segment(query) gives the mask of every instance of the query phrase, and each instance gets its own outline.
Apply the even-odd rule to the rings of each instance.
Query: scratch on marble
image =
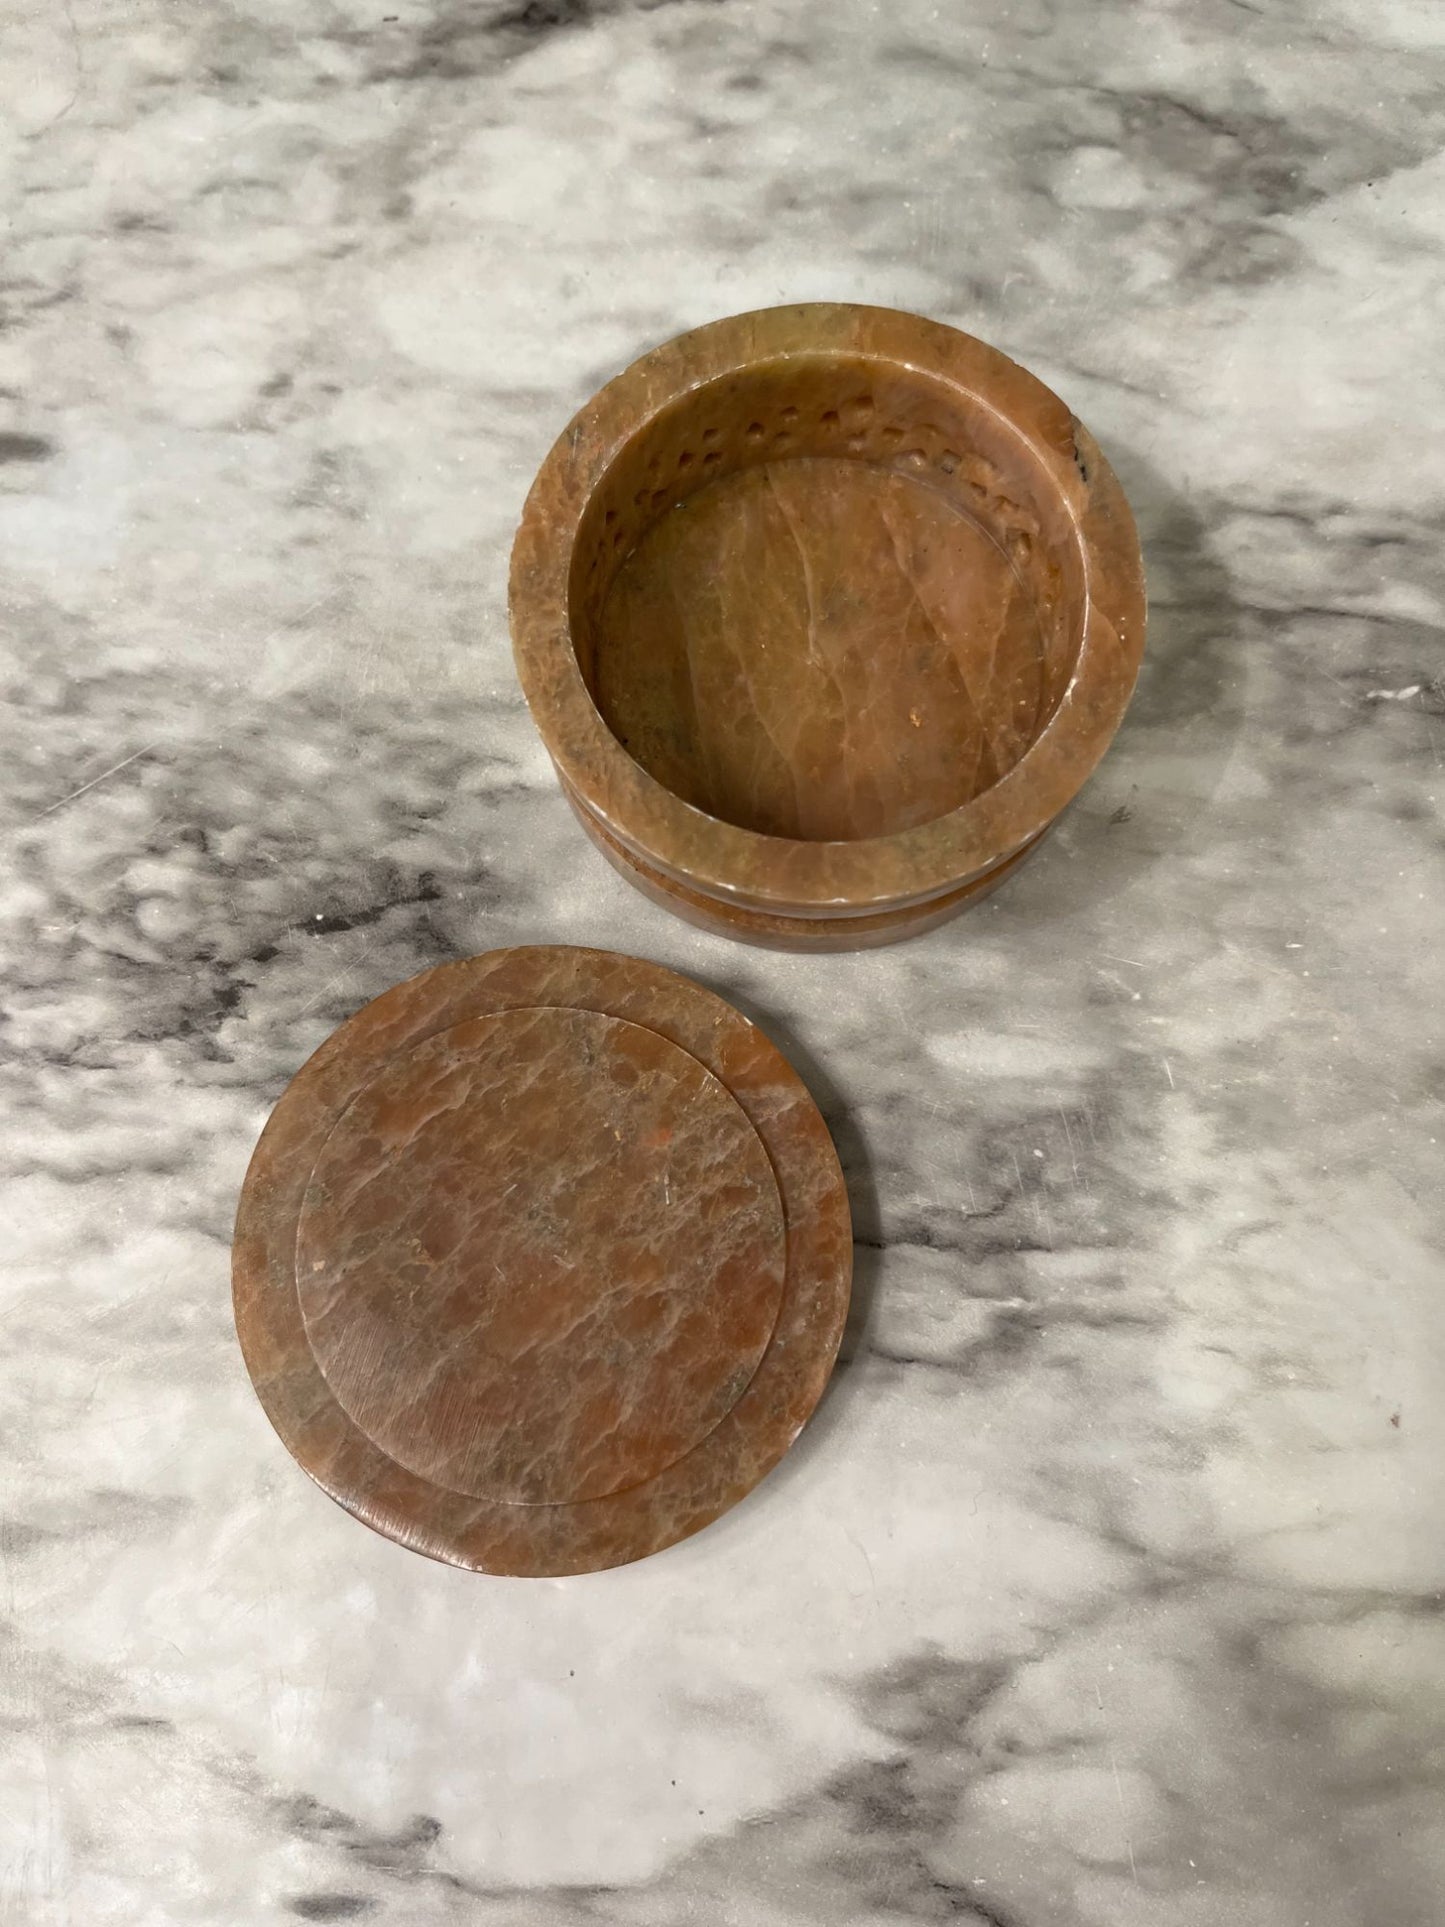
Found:
[[[1018,1188],[1017,1194],[1021,1200],[1027,1195],[1038,1234],[1047,1249],[1053,1250],[1054,1243],[1052,1223],[1041,1200],[1039,1192],[1029,1193],[1023,1179],[1022,1171],[1016,1151],[1010,1146],[1010,1155],[1015,1170]],[[1043,1153],[1035,1152],[1039,1157]]]
[[[871,1560],[866,1548],[854,1532],[845,1528],[847,1537],[860,1553],[868,1570],[875,1603],[878,1595],[876,1577]]]
[[[1127,998],[1132,1001],[1141,1001],[1141,994],[1136,991],[1130,991],[1128,985],[1113,972],[1107,972],[1095,966],[1095,973],[1105,982],[1118,989],[1122,997]]]
[[[67,794],[40,812],[35,820],[40,821],[93,790],[159,747],[159,739],[123,759],[90,781]]]
[[[1342,706],[1353,707],[1353,701],[1347,685],[1340,679],[1327,670],[1319,663],[1311,664],[1322,677],[1338,689],[1343,692],[1341,699]],[[1372,700],[1373,696],[1366,699]]]
[[[1136,1861],[1127,1822],[1127,1816],[1121,1780],[1115,1752],[1111,1747],[1109,1756],[1114,1779],[1132,1878],[1137,1888],[1139,1882]]]
[[[297,1013],[298,1018],[306,1016],[343,985],[351,974],[355,972],[376,947],[379,940],[375,940],[365,948],[315,994]]]
[[[75,17],[72,0],[63,0],[63,9],[70,31],[75,71],[73,90],[68,100],[38,131],[46,134],[67,117],[79,100],[86,76],[86,67],[81,36]]]
[[[1070,1158],[1074,1181],[1077,1185],[1082,1182],[1077,1161],[1072,1135],[1067,1116],[1062,1106],[1058,1106],[1059,1115],[1064,1127]]]
[[[300,625],[341,594],[341,589],[332,588],[262,637],[256,648],[258,652],[266,650],[273,643],[289,632],[294,632]]]

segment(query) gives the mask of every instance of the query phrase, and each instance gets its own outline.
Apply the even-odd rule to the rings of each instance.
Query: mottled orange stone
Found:
[[[519,676],[570,802],[608,857],[656,898],[710,928],[783,947],[836,948],[891,940],[937,924],[1004,878],[1077,791],[1102,754],[1132,691],[1145,635],[1138,539],[1120,487],[1090,437],[1058,398],[999,352],[942,325],[887,310],[819,303],[738,316],[686,334],[644,356],[582,409],[546,459],[529,497],[512,556],[511,610]]]
[[[758,1030],[708,991],[656,966],[595,951],[550,948],[501,952],[430,972],[379,999],[335,1033],[288,1087],[257,1147],[242,1195],[233,1260],[238,1331],[256,1388],[282,1439],[324,1489],[376,1529],[441,1559],[496,1573],[563,1573],[621,1564],[696,1530],[743,1495],[786,1450],[825,1386],[845,1318],[852,1251],[845,1192],[827,1131],[800,1081]]]

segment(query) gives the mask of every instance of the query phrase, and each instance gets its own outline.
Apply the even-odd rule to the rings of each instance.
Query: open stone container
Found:
[[[1095,768],[1126,709],[1142,653],[1146,613],[1138,536],[1120,485],[1088,433],[1053,392],[994,348],[950,328],[901,311],[813,303],[743,314],[687,333],[646,354],[585,404],[544,461],[524,510],[511,561],[511,618],[520,682],[570,803],[606,856],[650,896],[705,928],[778,947],[824,950],[883,943],[933,927],[993,887],[1021,861]]]

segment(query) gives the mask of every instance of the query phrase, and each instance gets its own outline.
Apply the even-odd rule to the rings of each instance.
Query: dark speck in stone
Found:
[[[493,24],[499,30],[541,35],[556,29],[583,25],[603,10],[595,0],[526,0],[523,4],[499,16]]]
[[[319,1892],[300,1896],[288,1903],[288,1912],[305,1919],[325,1921],[350,1919],[373,1911],[377,1904],[374,1900],[360,1895],[337,1892]]]
[[[426,1814],[414,1815],[393,1832],[368,1830],[351,1816],[322,1804],[309,1795],[298,1795],[283,1804],[283,1816],[292,1831],[304,1839],[325,1841],[341,1847],[361,1864],[376,1871],[411,1875],[424,1869],[426,1852],[442,1834],[441,1822]],[[339,1918],[339,1913],[326,1914],[312,1910],[310,1918]],[[348,1896],[303,1896],[310,1901]],[[292,1911],[306,1911],[293,1902]]]
[[[14,432],[0,433],[0,462],[34,463],[50,459],[56,452],[55,444],[46,438],[36,435]]]
[[[25,1521],[14,1519],[0,1519],[0,1555],[7,1557],[17,1557],[46,1540],[50,1535],[42,1528]]]
[[[421,905],[440,901],[445,896],[432,872],[422,872],[417,876],[414,887],[409,894],[389,898],[383,902],[356,910],[315,913],[301,925],[309,933],[317,935],[335,934],[374,924],[389,912],[410,905]]]
[[[347,1815],[339,1810],[325,1806],[311,1796],[302,1794],[285,1803],[285,1817],[294,1831],[303,1837],[311,1838],[353,1831],[356,1823]]]

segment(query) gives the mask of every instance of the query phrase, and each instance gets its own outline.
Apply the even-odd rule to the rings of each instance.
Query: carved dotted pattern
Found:
[[[793,454],[841,455],[943,479],[948,491],[996,532],[1018,572],[1028,571],[1036,558],[1036,522],[1031,510],[1008,496],[998,470],[982,456],[959,451],[943,428],[924,420],[906,425],[880,419],[873,396],[861,394],[819,412],[805,424],[796,406],[786,405],[770,416],[761,414],[733,432],[712,424],[692,433],[684,445],[654,449],[647,458],[641,485],[604,507],[601,534],[588,562],[589,587],[602,588],[595,578],[608,576],[664,508],[676,505],[718,473]]]

